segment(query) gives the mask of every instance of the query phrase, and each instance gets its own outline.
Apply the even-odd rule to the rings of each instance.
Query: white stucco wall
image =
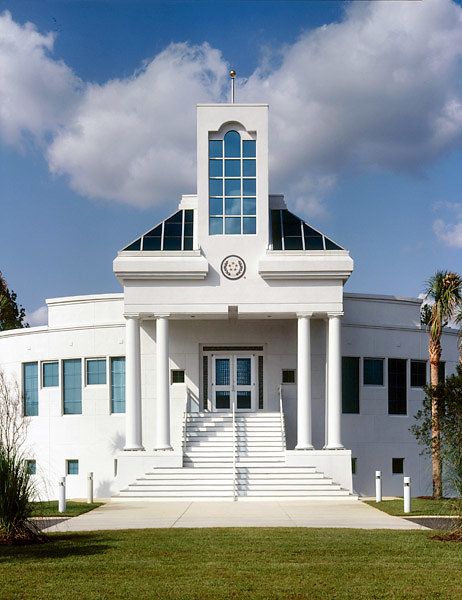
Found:
[[[410,387],[410,359],[428,360],[426,331],[418,324],[420,302],[416,300],[346,295],[342,332],[342,355],[347,356],[408,359],[407,416],[388,415],[387,360],[384,361],[384,387],[363,386],[360,371],[360,414],[342,415],[342,441],[357,459],[357,473],[353,477],[354,489],[363,494],[374,494],[374,470],[382,470],[384,495],[401,494],[402,477],[391,474],[391,458],[405,457],[405,474],[413,476],[413,495],[427,494],[430,490],[431,472],[428,462],[418,455],[420,450],[409,430],[422,399],[422,390]],[[106,385],[82,386],[82,415],[62,415],[62,388],[39,388],[39,416],[31,418],[28,442],[28,456],[36,459],[42,496],[56,497],[56,482],[65,472],[65,459],[79,459],[80,475],[67,477],[68,497],[85,496],[86,471],[94,471],[96,496],[107,496],[117,492],[122,483],[114,478],[116,460],[121,460],[124,437],[124,415],[110,414],[110,388],[109,379]],[[281,379],[281,369],[296,368],[296,319],[266,319],[257,320],[173,320],[170,325],[170,368],[185,369],[186,383],[171,385],[171,431],[173,451],[169,458],[177,457],[177,464],[181,464],[182,442],[182,420],[188,395],[191,410],[197,410],[201,392],[201,349],[203,345],[260,345],[264,347],[265,409],[273,411],[279,408],[278,389]],[[2,369],[21,380],[23,362],[81,358],[84,374],[84,359],[125,355],[125,335],[122,294],[49,301],[51,326],[0,333],[0,353]],[[142,322],[141,345],[143,436],[145,455],[155,456],[155,320]],[[325,322],[315,318],[312,323],[313,411],[313,442],[316,449],[323,448],[325,421]],[[296,441],[296,384],[285,384],[283,392],[288,448],[293,448]],[[454,330],[443,333],[443,356],[448,374],[454,371],[457,361],[457,335]],[[133,469],[133,478],[140,474]]]

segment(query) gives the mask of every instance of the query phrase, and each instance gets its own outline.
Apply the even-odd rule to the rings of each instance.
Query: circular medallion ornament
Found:
[[[236,280],[242,277],[245,273],[246,269],[246,265],[243,259],[236,255],[230,255],[223,259],[221,266],[221,271],[225,277],[231,280]]]

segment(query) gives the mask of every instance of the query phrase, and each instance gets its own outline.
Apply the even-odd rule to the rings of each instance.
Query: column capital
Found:
[[[171,317],[171,313],[154,313],[154,315],[153,315],[156,320],[160,318],[167,318]]]
[[[125,319],[133,319],[140,320],[140,316],[139,313],[129,313],[125,312],[123,315]]]
[[[313,316],[313,312],[312,312],[306,311],[308,312],[297,312],[296,314],[297,318],[312,318]]]
[[[328,318],[340,317],[344,316],[344,312],[328,312],[326,313]]]

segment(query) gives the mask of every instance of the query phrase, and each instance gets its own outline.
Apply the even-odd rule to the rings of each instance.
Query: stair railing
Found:
[[[183,458],[186,452],[187,440],[186,441],[187,433],[187,408],[184,412],[183,417],[183,445]]]
[[[286,438],[285,423],[283,411],[283,404],[282,389],[282,385],[279,385],[279,397],[280,417],[281,427],[282,439],[283,449],[285,452],[286,448]]]
[[[237,440],[236,431],[235,408],[235,403],[233,398],[232,405],[232,440],[233,456],[232,469],[233,491],[233,501],[236,501],[237,497],[237,493],[236,470],[236,448]]]

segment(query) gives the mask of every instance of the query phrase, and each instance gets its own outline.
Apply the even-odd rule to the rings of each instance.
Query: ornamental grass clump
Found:
[[[44,537],[30,519],[32,511],[31,501],[34,496],[34,490],[33,483],[25,462],[19,452],[6,450],[4,446],[0,446],[0,544],[16,544],[43,541]]]
[[[29,420],[24,415],[24,399],[20,391],[17,381],[9,381],[0,369],[0,544],[16,544],[43,541],[47,538],[41,533],[30,519],[32,510],[31,503],[35,495],[33,480],[28,470],[26,459],[23,449],[26,439]]]

